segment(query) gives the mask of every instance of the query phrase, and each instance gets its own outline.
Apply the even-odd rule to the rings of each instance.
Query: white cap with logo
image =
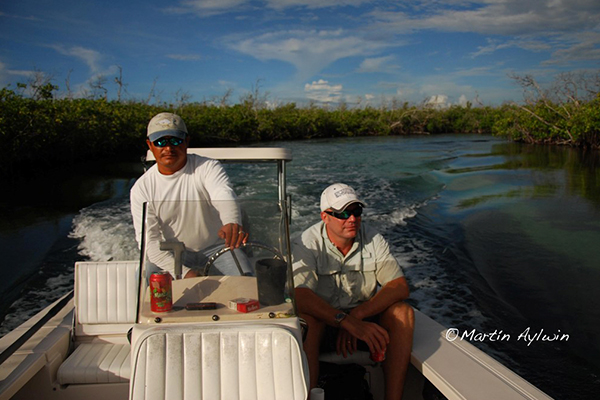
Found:
[[[170,136],[185,139],[188,133],[186,125],[181,117],[172,113],[164,112],[156,115],[150,121],[147,128],[147,133],[148,139],[152,142],[164,136]]]
[[[359,200],[353,188],[343,183],[335,183],[326,188],[322,193],[320,203],[320,208],[322,212],[328,209],[332,209],[336,211],[343,211],[348,206],[353,203],[359,203],[365,208],[365,204],[363,201]]]

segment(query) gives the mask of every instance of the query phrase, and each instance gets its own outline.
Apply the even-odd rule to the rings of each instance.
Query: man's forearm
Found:
[[[298,288],[295,290],[299,313],[309,314],[310,316],[331,326],[338,327],[346,331],[353,337],[364,341],[369,347],[371,351],[380,351],[385,348],[389,341],[389,336],[385,329],[374,323],[363,321],[350,315],[343,319],[340,324],[336,324],[335,319],[335,315],[340,311],[331,306],[317,295],[312,290],[305,288]]]
[[[405,277],[401,277],[393,280],[384,285],[371,299],[361,304],[353,309],[350,314],[359,319],[362,319],[379,314],[393,304],[408,298],[409,294],[409,289]]]
[[[310,289],[306,288],[296,288],[295,290],[296,300],[299,312],[310,315],[316,319],[329,325],[336,326],[335,321],[335,315],[341,311],[334,308]]]

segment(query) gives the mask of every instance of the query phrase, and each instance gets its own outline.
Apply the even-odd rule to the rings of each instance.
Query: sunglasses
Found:
[[[173,137],[164,137],[156,140],[152,142],[156,147],[165,147],[170,144],[172,146],[178,146],[184,142],[184,139]]]
[[[352,210],[345,210],[340,212],[330,211],[326,211],[324,212],[338,219],[344,220],[349,219],[352,215],[357,218],[361,217],[363,211],[362,207],[358,207]]]

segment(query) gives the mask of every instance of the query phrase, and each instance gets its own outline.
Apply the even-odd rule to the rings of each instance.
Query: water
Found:
[[[288,188],[293,200],[293,233],[298,233],[318,220],[319,193],[329,184],[339,180],[355,187],[368,206],[363,220],[377,227],[388,240],[392,251],[402,265],[411,287],[411,304],[446,326],[471,334],[470,341],[557,399],[593,399],[600,390],[600,312],[595,306],[600,278],[600,158],[597,153],[582,154],[572,149],[521,145],[486,136],[447,135],[437,136],[339,139],[267,144],[292,148],[294,159],[288,170]],[[0,245],[4,251],[14,254],[1,268],[9,282],[1,289],[16,298],[1,328],[5,333],[72,286],[72,262],[79,259],[110,260],[136,259],[138,252],[129,215],[128,188],[139,171],[120,168],[118,173],[94,175],[80,181],[71,177],[70,184],[49,196],[62,201],[31,200],[24,210],[22,201],[6,204],[11,223],[2,224]],[[240,197],[249,198],[269,192],[277,180],[273,169],[267,165],[247,166],[227,165]],[[78,198],[77,204],[68,204],[67,198]],[[28,249],[28,253],[17,253],[16,248]],[[92,203],[79,210],[80,203]],[[502,340],[493,340],[495,331]]]

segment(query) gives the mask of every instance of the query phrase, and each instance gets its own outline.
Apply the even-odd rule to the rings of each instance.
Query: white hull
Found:
[[[510,370],[467,342],[461,341],[448,342],[445,338],[445,328],[415,309],[416,321],[413,349],[405,394],[406,399],[422,399],[423,384],[427,378],[447,399],[551,399],[547,395]],[[0,367],[0,399],[83,399],[90,400],[101,399],[124,400],[129,398],[129,383],[67,385],[62,387],[57,380],[57,370],[68,355],[73,317],[73,299],[65,307],[21,348]],[[0,351],[7,347],[47,312],[50,306],[0,340]],[[366,367],[372,374],[371,390],[377,398],[382,398],[382,388],[378,368]]]

